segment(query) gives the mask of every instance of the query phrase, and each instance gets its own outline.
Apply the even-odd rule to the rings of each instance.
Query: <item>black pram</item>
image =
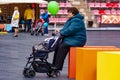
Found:
[[[31,53],[29,58],[28,56],[28,60],[26,65],[23,71],[23,75],[26,77],[27,77],[31,78],[35,76],[36,72],[41,73],[45,73],[48,75],[46,76],[52,77],[56,77],[60,76],[60,72],[56,69],[55,70],[55,66],[47,61],[49,53],[52,52],[54,52],[56,48],[62,40],[62,37],[58,37],[54,35],[50,38],[46,38],[42,43],[34,45],[32,48],[33,50],[32,55]]]

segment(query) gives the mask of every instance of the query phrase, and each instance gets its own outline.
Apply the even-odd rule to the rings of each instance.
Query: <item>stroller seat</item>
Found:
[[[53,37],[45,39],[42,43],[34,45],[32,49],[33,49],[33,55],[37,56],[35,57],[39,57],[43,58],[49,55],[47,54],[54,51],[55,51],[55,46],[54,46],[56,42],[58,37]],[[41,57],[41,55],[42,55],[42,56]],[[44,55],[44,56],[43,57],[43,55]]]

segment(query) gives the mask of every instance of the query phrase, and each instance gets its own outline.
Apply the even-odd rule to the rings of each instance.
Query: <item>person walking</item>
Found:
[[[62,42],[62,43],[58,45],[58,47],[55,51],[53,59],[53,64],[56,66],[52,68],[59,70],[62,70],[63,68],[64,61],[66,57],[68,52],[69,52],[71,46],[72,47],[83,47],[85,44],[87,39],[86,36],[86,30],[84,21],[84,17],[80,14],[77,8],[73,7],[72,7],[67,10],[68,12],[68,18],[69,18],[64,25],[64,27],[60,30],[56,30],[56,33],[58,33],[63,37]]]
[[[41,11],[40,19],[41,17],[44,21],[44,26],[43,24],[44,30],[44,35],[47,36],[48,36],[48,30],[49,18],[48,11],[43,9]]]
[[[31,28],[32,20],[34,20],[34,13],[30,5],[27,5],[27,8],[24,13],[24,19],[26,20],[26,24],[27,28],[26,26],[27,30],[25,31],[29,32]]]
[[[13,27],[14,31],[14,35],[12,36],[17,37],[18,37],[18,33],[19,29],[18,31],[19,25],[19,18],[20,14],[17,6],[16,7],[15,5],[14,10],[11,21],[11,26]]]

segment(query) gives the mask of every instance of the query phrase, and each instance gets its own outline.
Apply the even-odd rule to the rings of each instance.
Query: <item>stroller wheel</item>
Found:
[[[24,68],[23,73],[24,77],[25,77],[29,76],[27,74],[27,70],[29,70],[29,68]]]
[[[49,77],[53,77],[50,75],[52,74],[48,72],[47,75]]]
[[[60,76],[60,71],[56,70],[48,73],[47,72],[48,77],[55,77],[53,78],[58,77]]]
[[[28,78],[32,78],[35,77],[36,74],[34,70],[33,70],[30,69],[26,71],[27,75]]]
[[[37,36],[40,34],[38,33],[34,34]]]
[[[23,73],[24,77],[32,78],[35,77],[35,73],[36,74],[34,70],[28,68],[24,68]]]
[[[34,32],[31,32],[31,35],[34,35]]]
[[[44,34],[45,33],[41,33],[42,37]]]

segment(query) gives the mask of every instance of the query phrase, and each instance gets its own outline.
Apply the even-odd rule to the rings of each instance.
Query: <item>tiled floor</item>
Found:
[[[57,78],[48,78],[46,74],[42,73],[36,73],[38,74],[34,77],[36,78],[24,78],[22,74],[22,72],[27,60],[26,61],[26,57],[28,57],[32,51],[32,46],[35,44],[39,43],[45,39],[47,37],[39,36],[32,36],[28,33],[20,33],[18,37],[12,37],[12,33],[10,33],[6,35],[0,35],[0,80],[76,80],[74,79],[68,79],[67,76],[67,58],[66,58],[63,71],[61,72],[61,76]],[[120,31],[102,31],[96,30],[98,31],[87,31],[87,41],[86,45],[111,45],[115,46],[120,47]],[[51,53],[49,56],[49,61],[52,61],[53,54]]]

